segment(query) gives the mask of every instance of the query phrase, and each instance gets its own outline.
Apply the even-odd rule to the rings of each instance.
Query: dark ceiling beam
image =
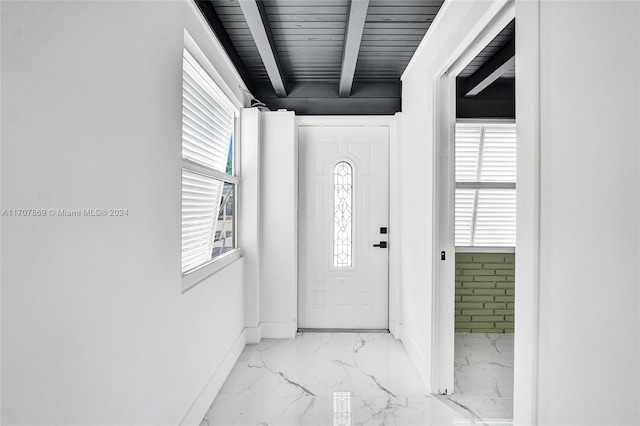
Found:
[[[348,98],[275,98],[271,101],[267,101],[267,104],[271,110],[284,109],[295,112],[297,116],[312,115],[392,115],[400,111],[401,105],[400,98],[387,98],[373,99],[348,97]]]
[[[297,115],[392,115],[401,110],[401,85],[399,81],[387,83],[354,83],[350,97],[340,97],[338,84],[325,82],[302,82],[290,84],[289,95],[285,98],[278,97],[268,83],[263,84],[257,83],[253,94],[268,106],[271,110],[284,109],[295,111]]]
[[[242,61],[237,51],[216,12],[214,6],[210,0],[202,1],[198,0],[196,3],[205,18],[216,36],[222,45],[240,76],[249,90],[253,90],[253,82]]]
[[[475,96],[493,83],[504,74],[515,66],[515,40],[513,39],[498,51],[472,75],[468,79],[467,91],[464,96],[469,97]]]
[[[239,0],[238,2],[244,15],[246,21],[272,85],[276,93],[280,97],[287,97],[287,92],[286,85],[282,70],[269,25],[262,1],[256,0]]]
[[[340,97],[346,97],[350,96],[354,78],[356,65],[359,53],[369,2],[369,0],[350,0],[349,11],[344,45],[339,91]]]

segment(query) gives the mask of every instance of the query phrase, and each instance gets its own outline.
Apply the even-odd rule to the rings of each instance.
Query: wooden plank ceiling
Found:
[[[391,114],[400,110],[400,77],[439,10],[444,0],[327,0],[207,0],[197,2],[205,17],[225,47],[253,94],[271,108],[286,108],[295,110],[299,114]],[[272,61],[265,59],[264,45],[269,46],[285,85],[281,92],[276,94]],[[264,27],[256,29],[255,16],[248,16],[249,3],[256,3]],[[356,46],[357,58],[345,58],[344,52],[350,47]],[[359,12],[364,19],[364,27],[356,21]],[[341,81],[349,90],[338,90]],[[260,36],[265,29],[267,37]]]
[[[487,45],[460,73],[457,77],[466,78],[470,77],[478,70],[492,57],[510,42],[514,40],[515,36],[515,20],[512,21],[495,37]],[[502,75],[503,78],[515,78],[515,65]]]

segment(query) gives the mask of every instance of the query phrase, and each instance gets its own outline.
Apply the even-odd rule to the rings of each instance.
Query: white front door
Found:
[[[389,185],[389,126],[310,126],[299,126],[299,328],[380,329],[388,329],[388,249]]]

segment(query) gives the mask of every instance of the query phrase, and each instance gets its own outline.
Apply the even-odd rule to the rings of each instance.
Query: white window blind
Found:
[[[462,126],[456,125],[456,144],[455,148],[456,164],[455,172],[456,174],[456,182],[473,182],[477,181],[478,161],[479,147],[482,129],[481,126]]]
[[[211,79],[190,54],[185,49],[184,53],[183,92],[183,132],[182,157],[201,164],[219,172],[225,172],[233,130],[235,114],[221,90],[217,88]]]
[[[210,260],[214,242],[214,234],[217,224],[218,210],[222,193],[223,182],[206,176],[183,169],[182,174],[182,268],[184,272]]]
[[[503,247],[515,247],[516,219],[516,133],[515,124],[489,123],[485,124],[473,123],[456,123],[456,152],[455,235],[456,246]]]
[[[230,198],[224,192],[225,183],[229,194],[233,191],[238,178],[225,173],[233,173],[226,165],[231,157],[233,137],[237,112],[223,92],[189,52],[185,48],[183,59],[183,106],[182,129],[182,274],[212,260],[216,241],[216,232],[225,236],[229,229],[219,230],[218,221],[222,217],[220,223],[226,226],[229,221],[221,212],[221,204]]]
[[[476,189],[456,189],[455,194],[455,240],[457,246],[471,246],[473,223],[475,200]]]
[[[515,124],[507,126],[484,126],[482,146],[482,160],[480,171],[479,181],[484,182],[516,182],[516,139]]]
[[[490,246],[502,246],[515,247],[516,220],[516,193],[515,189],[478,189],[476,209],[475,229],[473,245],[485,247]]]

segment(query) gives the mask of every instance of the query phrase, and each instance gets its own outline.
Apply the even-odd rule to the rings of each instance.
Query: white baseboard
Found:
[[[293,322],[289,323],[260,323],[261,335],[262,338],[271,338],[290,339],[294,339],[296,335],[297,331],[297,322]]]
[[[403,329],[401,336],[401,340],[409,356],[417,370],[420,377],[426,385],[431,393],[431,366],[424,355],[406,329]]]
[[[402,340],[402,332],[403,328],[401,323],[394,323],[391,329],[390,328],[390,332],[394,338],[394,339],[398,340]]]
[[[245,329],[246,339],[246,343],[249,344],[255,344],[260,343],[260,342],[262,338],[262,334],[260,325],[256,326],[258,327],[246,327]]]
[[[291,323],[261,323],[256,327],[246,327],[245,330],[247,344],[257,344],[261,342],[262,338],[277,338],[294,339],[297,333],[297,324],[293,322]]]
[[[245,346],[246,342],[246,334],[244,329],[227,352],[224,358],[212,374],[202,390],[185,415],[180,424],[182,426],[192,425],[199,426],[219,391]]]

